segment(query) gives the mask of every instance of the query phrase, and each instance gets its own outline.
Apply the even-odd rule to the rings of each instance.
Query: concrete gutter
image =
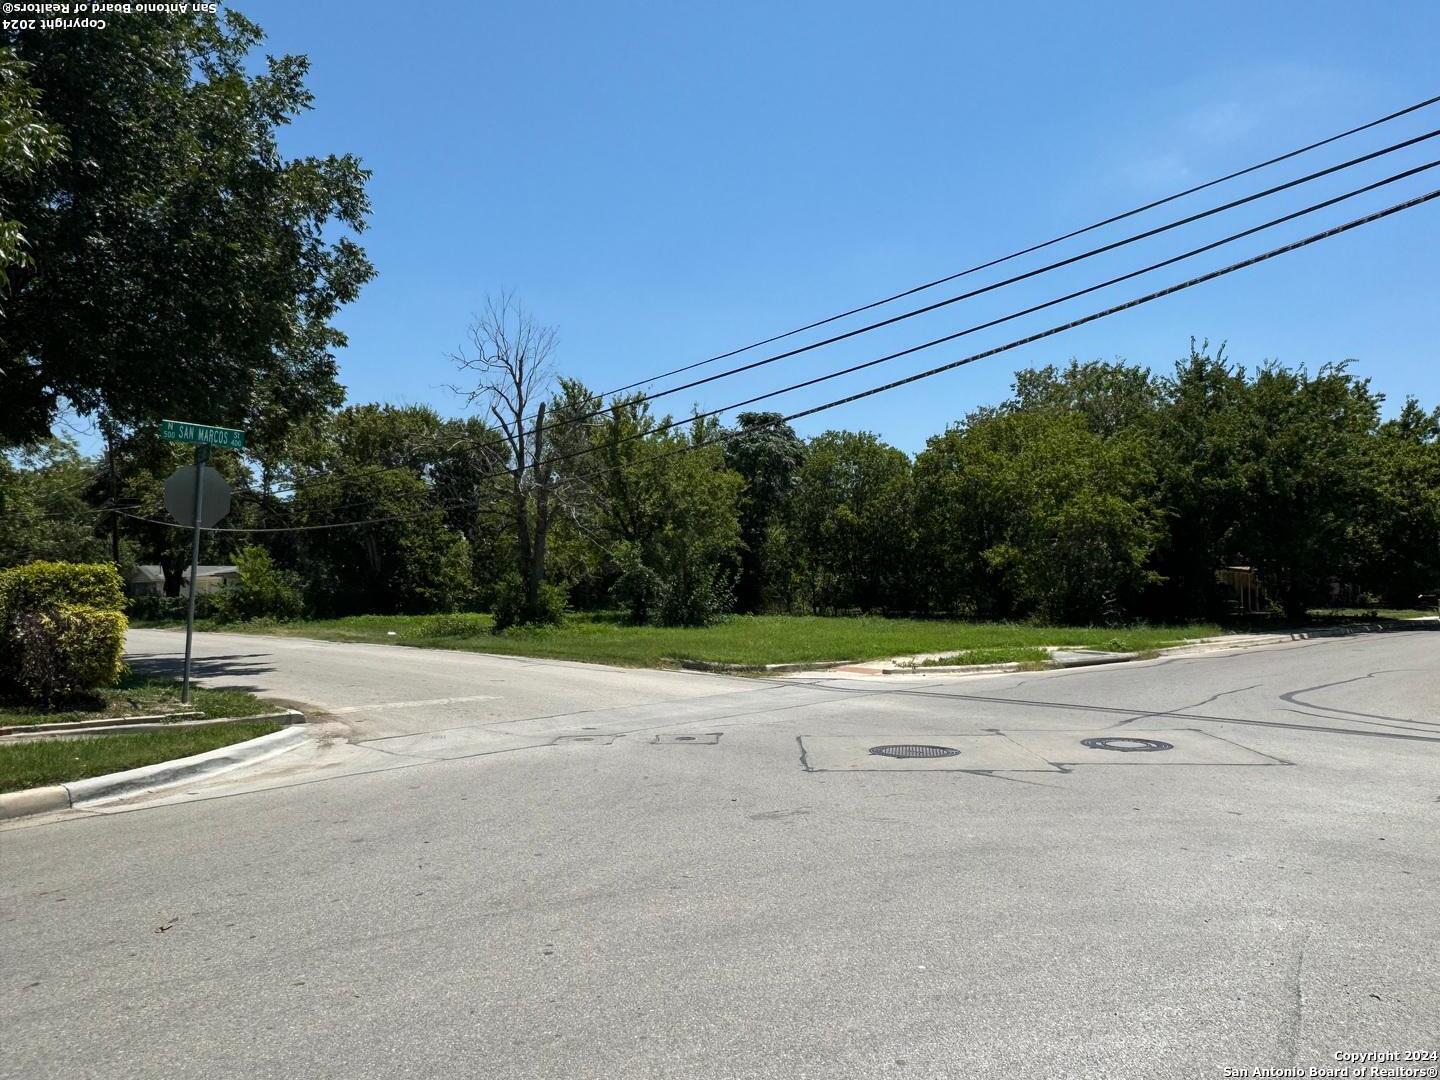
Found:
[[[767,664],[747,664],[712,662],[697,660],[669,658],[662,658],[663,662],[687,670],[714,673],[737,674],[755,674],[829,670],[841,665],[855,663],[855,661],[845,660]]]
[[[0,794],[0,820],[83,807],[114,799],[188,782],[282,754],[304,743],[309,737],[308,725],[297,724],[260,737],[187,757],[69,783]]]
[[[104,728],[121,724],[175,721],[179,719],[200,717],[204,714],[198,710],[184,710],[171,713],[102,718],[41,725],[0,725],[0,736],[30,732],[42,726],[47,730],[83,730],[93,728]]]
[[[288,724],[303,724],[306,716],[297,710],[285,709],[277,711],[249,716],[168,721],[160,721],[146,717],[122,718],[61,724],[13,726],[0,733],[0,746],[11,745],[47,739],[75,738],[122,733],[132,733],[221,726],[254,722],[276,721]]]

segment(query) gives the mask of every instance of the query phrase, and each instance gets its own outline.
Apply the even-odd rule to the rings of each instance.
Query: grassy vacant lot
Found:
[[[200,753],[279,730],[282,724],[260,721],[206,728],[188,728],[140,733],[59,738],[0,747],[0,793],[83,779]]]
[[[239,717],[274,711],[275,707],[245,692],[194,688],[191,706],[180,705],[180,683],[164,678],[127,675],[116,688],[103,689],[90,696],[62,703],[52,710],[0,699],[0,726],[61,723],[113,717],[163,714],[171,712],[197,710],[206,718]]]
[[[1052,645],[1140,651],[1222,632],[1211,624],[1119,629],[863,617],[737,616],[711,627],[695,629],[628,626],[612,615],[585,613],[572,615],[562,627],[540,630],[513,630],[494,636],[489,615],[367,616],[290,623],[212,626],[217,630],[441,648],[586,661],[628,666],[660,666],[667,660],[695,660],[739,664],[867,660],[929,652],[984,649],[986,657],[1026,660],[1037,646]]]

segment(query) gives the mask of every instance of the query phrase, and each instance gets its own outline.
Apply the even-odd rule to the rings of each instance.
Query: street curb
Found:
[[[768,664],[747,664],[725,663],[662,657],[662,662],[674,665],[685,670],[713,673],[734,674],[755,674],[794,671],[828,670],[840,665],[853,664],[859,662],[851,660],[838,660]]]
[[[0,820],[8,820],[37,814],[53,812],[68,809],[71,805],[69,791],[62,785],[47,786],[0,794]]]
[[[1232,650],[1301,641],[1317,638],[1342,637],[1404,629],[1395,623],[1368,623],[1357,625],[1275,633],[1262,635],[1225,635],[1193,639],[1184,644],[1143,652],[1076,658],[1053,664],[1052,670],[1131,662],[1179,654],[1192,650],[1225,648]],[[878,672],[883,675],[974,675],[1018,672],[1024,668],[1019,662],[979,665],[933,665],[916,667],[888,666]]]
[[[301,724],[305,722],[305,714],[293,709],[284,709],[279,711],[240,717],[206,718],[166,722],[160,722],[130,718],[117,718],[112,721],[88,721],[68,724],[20,726],[0,733],[0,746],[15,745],[47,739],[64,738],[83,738],[88,736],[198,728],[267,721],[282,721],[288,724]]]
[[[118,724],[133,724],[164,721],[177,722],[174,718],[179,717],[195,718],[203,715],[199,710],[185,710],[167,714],[149,714],[125,717],[116,717],[76,721],[47,725],[0,725],[0,736],[26,733],[38,727],[43,727],[48,730],[74,730],[101,729]]]
[[[981,674],[1008,673],[1022,670],[1021,662],[1003,662],[999,663],[976,665],[930,665],[913,667],[893,666],[882,668],[879,674],[890,675],[940,674]]]
[[[79,807],[190,781],[222,772],[244,764],[249,764],[286,752],[309,739],[308,725],[298,724],[260,737],[187,757],[69,783],[0,794],[0,821]]]

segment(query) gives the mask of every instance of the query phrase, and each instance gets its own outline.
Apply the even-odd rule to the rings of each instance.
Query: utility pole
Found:
[[[203,505],[203,492],[202,479],[204,467],[209,455],[209,445],[197,445],[195,453],[193,503],[193,521],[190,577],[188,592],[186,633],[181,704],[190,704],[193,630],[198,573],[201,524]]]
[[[116,569],[120,570],[120,546],[117,477],[115,461],[115,439],[112,425],[106,417],[101,423],[105,438],[109,485],[110,529],[111,557]]]

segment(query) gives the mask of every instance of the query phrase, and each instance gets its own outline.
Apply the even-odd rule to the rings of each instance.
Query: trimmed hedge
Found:
[[[123,646],[128,623],[121,609],[124,599],[120,576],[113,566],[100,564],[34,563],[0,572],[0,681],[8,683],[27,697],[48,705],[56,700],[114,683],[124,673]]]
[[[72,605],[120,612],[124,605],[123,582],[116,568],[109,564],[86,564],[55,562],[34,562],[0,572],[0,618],[18,611]]]
[[[7,643],[14,648],[13,679],[27,697],[46,704],[117,682],[124,672],[123,651],[127,620],[121,612],[74,605],[25,611],[11,619],[7,626]]]

